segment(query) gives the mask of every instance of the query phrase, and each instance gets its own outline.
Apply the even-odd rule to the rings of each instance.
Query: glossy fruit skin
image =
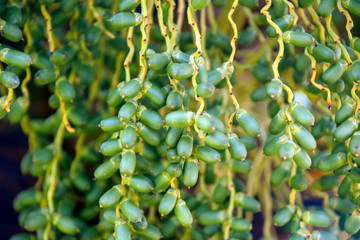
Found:
[[[190,0],[190,6],[195,10],[200,10],[206,7],[210,2],[210,0]]]
[[[54,225],[62,232],[69,235],[75,235],[79,230],[74,219],[70,217],[64,216],[56,216],[53,221],[54,221]]]
[[[252,212],[259,212],[261,207],[260,204],[255,198],[248,196],[243,193],[239,192],[241,193],[237,193],[235,197],[235,203],[240,206],[245,210]]]
[[[155,193],[159,193],[165,191],[168,187],[170,185],[171,175],[165,171],[163,171],[155,177],[154,181]]]
[[[131,233],[129,229],[125,220],[121,218],[115,221],[115,238],[118,239],[130,240],[131,238]]]
[[[190,111],[173,111],[175,112],[168,113],[165,118],[165,123],[168,127],[177,128],[181,128],[189,126],[193,124],[195,119],[195,113]]]
[[[1,19],[0,20],[0,29],[2,32],[1,36],[5,38],[8,40],[13,42],[17,42],[21,40],[22,38],[22,33],[18,26],[15,25],[7,22]]]
[[[41,211],[40,209],[32,211],[28,214],[28,215],[25,221],[24,226],[28,231],[34,231],[38,230],[42,228],[46,225],[47,220],[45,216]]]
[[[358,168],[351,168],[351,170],[350,170],[348,175],[353,182],[355,183],[359,183],[360,181],[360,169]]]
[[[281,227],[283,226],[290,221],[295,212],[296,208],[296,206],[294,205],[287,205],[279,209],[273,217],[273,224],[276,226]]]
[[[317,9],[317,14],[321,17],[325,18],[326,17],[330,14],[332,13],[336,6],[336,1],[334,0],[323,0],[325,1],[321,1]]]
[[[127,122],[131,120],[135,114],[138,106],[137,103],[136,103],[132,101],[128,101],[130,102],[126,102],[123,106],[122,105],[118,113],[118,118],[123,122]]]
[[[184,167],[183,180],[184,185],[188,187],[188,188],[192,187],[197,183],[199,172],[199,168],[197,160],[191,158],[186,160]]]
[[[238,160],[234,160],[230,162],[229,166],[234,172],[242,174],[247,174],[251,171],[252,167],[252,162],[250,160],[246,159],[240,161]]]
[[[331,225],[331,218],[325,211],[319,210],[309,210],[311,211],[307,211],[303,212],[302,217],[305,223],[318,227],[327,227]]]
[[[246,110],[242,109],[239,109],[236,113],[236,119],[243,130],[250,136],[255,137],[260,135],[261,131],[260,125],[259,124],[255,118],[249,114]]]
[[[312,45],[315,40],[312,35],[304,32],[290,31],[286,31],[283,35],[283,41],[286,43],[290,43],[296,46],[301,47],[306,47]]]
[[[286,135],[283,135],[279,136],[275,135],[268,139],[264,146],[263,151],[266,156],[274,156],[278,154],[279,147],[283,144],[282,143],[286,142],[288,139]]]
[[[297,144],[289,140],[290,141],[287,141],[282,144],[281,145],[278,150],[278,154],[280,158],[284,160],[288,159],[292,159],[293,158],[295,153],[295,149],[298,148]]]
[[[213,225],[222,223],[225,219],[226,215],[225,211],[218,210],[214,210],[212,211],[206,211],[200,215],[198,219],[199,223],[206,226],[207,225]]]
[[[291,178],[290,183],[291,187],[297,190],[298,191],[303,191],[307,189],[308,185],[308,183],[305,177],[301,174],[296,174]]]
[[[352,116],[355,110],[355,103],[351,98],[351,100],[342,105],[338,111],[337,112],[335,116],[335,122],[338,124],[340,124]]]
[[[273,99],[277,99],[281,96],[282,92],[282,83],[280,79],[275,78],[271,80],[271,81],[267,86],[267,94],[269,98],[273,100]]]
[[[195,122],[199,129],[206,133],[212,133],[216,129],[215,125],[215,121],[213,119],[210,114],[204,113],[197,118]]]
[[[121,152],[122,148],[121,141],[120,143],[119,139],[111,139],[102,143],[102,144],[100,147],[100,152],[106,156],[109,156],[114,155]]]
[[[232,157],[233,158],[240,161],[245,159],[247,155],[247,151],[245,146],[241,141],[236,134],[232,133],[231,135],[230,133],[228,137],[229,141],[229,150]]]
[[[121,1],[118,6],[118,11],[120,12],[129,11],[135,9],[140,3],[140,1],[138,0],[123,0],[125,1]]]
[[[291,164],[289,161],[283,161],[281,164],[274,169],[271,175],[270,181],[273,186],[278,186],[285,182],[287,178],[288,178],[290,174],[290,170]]]
[[[207,163],[216,163],[221,161],[221,158],[220,153],[213,149],[209,147],[205,146],[199,146],[196,151],[196,156],[198,159]]]
[[[128,99],[134,97],[138,94],[141,89],[141,84],[140,79],[135,78],[127,82],[122,86],[120,90],[121,92],[121,97],[124,98]]]
[[[136,156],[134,152],[130,150],[128,150],[122,152],[122,155],[119,167],[120,171],[121,174],[125,176],[131,176],[135,170],[136,164]]]
[[[293,135],[297,141],[300,146],[306,150],[311,151],[315,149],[317,145],[315,139],[307,129],[298,124],[293,124],[290,128]]]
[[[360,3],[358,1],[352,0],[342,0],[342,5],[346,8],[352,13],[357,16],[360,16]]]
[[[0,51],[0,60],[8,65],[9,65],[23,69],[30,66],[31,62],[31,57],[27,54],[26,53],[15,50],[14,50],[7,48],[2,48]]]
[[[287,124],[287,118],[285,113],[285,109],[281,109],[271,120],[269,127],[269,132],[274,135],[279,134],[284,130]]]
[[[126,12],[122,12],[114,15],[108,20],[113,27],[117,29],[126,28],[139,25],[142,21],[142,15],[138,13]]]
[[[328,156],[326,156],[320,159],[317,165],[317,168],[321,171],[333,171],[338,168],[345,164],[347,161],[346,155],[345,154],[341,152],[341,153],[332,154]]]
[[[64,78],[63,78],[56,80],[55,91],[63,100],[67,101],[71,101],[76,97],[76,93],[74,88],[72,84],[67,80]]]
[[[340,60],[340,61],[333,64],[323,73],[322,78],[325,83],[332,84],[339,80],[342,75],[347,68],[347,63],[344,61]]]
[[[170,60],[170,58],[168,54],[164,53],[157,53],[148,58],[148,63],[149,69],[156,71],[160,71],[164,69],[169,64]]]
[[[56,80],[56,76],[55,72],[51,69],[48,69],[44,68],[46,69],[41,69],[36,72],[34,78],[35,76],[35,80],[36,84],[40,85],[44,85],[54,81]]]
[[[123,195],[124,197],[125,191],[124,186],[122,185],[117,185],[111,188],[100,197],[99,202],[100,207],[104,207],[107,208],[112,206],[119,202],[119,201]]]
[[[190,227],[193,222],[193,218],[191,213],[187,206],[185,201],[181,199],[178,199],[175,208],[175,215],[178,220],[183,227]]]
[[[19,86],[20,82],[20,81],[19,77],[15,74],[11,72],[7,71],[2,71],[0,74],[0,83],[4,86],[8,88],[17,88]]]
[[[239,0],[239,3],[244,6],[249,8],[253,8],[258,5],[258,1],[256,0]]]
[[[313,0],[300,0],[298,3],[300,8],[306,8],[312,5],[315,1]]]
[[[136,204],[130,200],[125,200],[120,203],[120,209],[122,213],[126,218],[128,220],[132,222],[139,222],[143,216],[142,212]]]
[[[332,49],[326,46],[321,44],[316,44],[318,45],[313,45],[309,47],[309,52],[313,55],[317,62],[322,63],[320,62],[324,62],[333,63],[336,59],[335,54]]]
[[[160,145],[161,141],[161,137],[158,131],[148,127],[140,122],[139,122],[136,124],[137,126],[139,138],[140,136],[144,141],[150,145],[155,146],[156,146]]]
[[[177,152],[179,156],[185,159],[185,158],[189,158],[192,155],[193,151],[193,137],[191,133],[186,133],[182,135],[177,145]]]
[[[183,104],[183,97],[179,90],[172,90],[169,94],[166,100],[166,105],[168,109],[172,111],[180,109]]]
[[[94,173],[94,177],[98,180],[103,180],[109,178],[114,175],[117,170],[118,170],[119,166],[120,157],[119,156],[115,156],[103,163],[97,167]]]
[[[358,120],[354,118],[350,118],[340,124],[335,130],[333,133],[333,134],[335,141],[339,142],[343,142],[352,136],[353,134],[356,130],[358,126]]]
[[[351,138],[349,144],[349,148],[350,152],[353,156],[358,157],[360,154],[360,132],[355,132]]]
[[[360,229],[360,217],[358,216],[348,216],[345,222],[345,231],[351,235],[352,235],[359,231]]]
[[[138,192],[143,193],[148,193],[153,191],[154,189],[154,187],[152,181],[147,177],[143,175],[133,175],[131,176],[126,178],[125,181],[126,182],[128,186],[132,188]]]
[[[233,218],[231,222],[231,228],[239,232],[249,232],[252,228],[252,227],[251,223],[247,220],[243,218]]]
[[[292,15],[284,15],[284,16],[278,19],[274,20],[274,23],[279,26],[279,27],[283,32],[289,29],[289,28],[293,23],[294,19]],[[275,28],[270,25],[271,26],[268,26],[266,30],[266,34],[270,37],[273,38],[277,36]]]
[[[172,63],[168,65],[167,70],[167,71],[170,76],[171,77],[178,80],[183,80],[188,78],[192,76],[194,71],[193,67],[190,64],[186,63]]]
[[[122,121],[117,117],[112,117],[105,119],[100,122],[99,126],[103,131],[108,132],[113,132],[122,130],[125,126],[125,123]]]
[[[201,83],[197,88],[197,92],[198,96],[202,97],[203,98],[207,98],[211,97],[214,93],[215,89],[215,86],[213,84],[209,83]]]
[[[295,152],[293,159],[297,165],[298,166],[304,169],[307,169],[311,167],[312,161],[309,155],[304,149],[298,148]]]
[[[123,148],[129,149],[133,147],[137,140],[137,127],[134,125],[130,125],[126,126],[122,133],[120,138],[120,142]]]
[[[223,133],[219,131],[215,131],[211,133],[206,135],[205,140],[204,140],[206,145],[217,150],[223,150],[228,147],[229,143],[228,137]]]
[[[313,115],[309,110],[299,103],[293,102],[291,105],[290,110],[292,115],[296,121],[305,126],[309,126],[314,125],[315,121],[315,117]]]
[[[226,73],[224,69],[222,68],[217,68],[208,72],[208,82],[213,84],[215,86],[221,82],[226,76]]]
[[[354,210],[355,206],[349,199],[343,199],[332,197],[334,198],[330,198],[329,203],[330,207],[339,212],[346,213],[352,212]]]

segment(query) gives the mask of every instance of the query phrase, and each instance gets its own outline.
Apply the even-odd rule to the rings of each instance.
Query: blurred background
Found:
[[[22,132],[20,125],[12,125],[6,120],[1,120],[0,123],[0,207],[1,214],[0,223],[1,228],[0,235],[0,239],[9,239],[11,235],[24,231],[18,224],[17,215],[12,206],[12,202],[19,191],[33,186],[35,181],[32,177],[21,175],[20,163],[23,156],[26,152],[28,147],[27,138]]]

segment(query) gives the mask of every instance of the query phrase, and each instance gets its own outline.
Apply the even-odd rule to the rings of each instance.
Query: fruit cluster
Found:
[[[117,239],[251,239],[255,237],[266,239],[360,239],[360,147],[358,82],[360,78],[360,39],[352,35],[360,36],[360,0],[268,0],[264,1],[250,0],[39,0],[0,1],[0,70],[1,96],[0,117],[20,124],[29,141],[29,150],[20,163],[22,172],[38,179],[35,186],[18,194],[14,201],[14,208],[19,214],[19,224],[31,233],[14,235],[10,240],[41,239]],[[45,97],[48,106],[39,104]]]

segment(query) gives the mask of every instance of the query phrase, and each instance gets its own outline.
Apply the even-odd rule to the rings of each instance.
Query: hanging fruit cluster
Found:
[[[38,179],[34,187],[20,192],[14,201],[14,209],[19,213],[19,224],[29,232],[14,235],[10,240],[55,239],[67,240],[116,239],[293,239],[360,239],[360,147],[358,83],[360,79],[360,37],[360,6],[360,0],[265,0],[177,0],[0,0],[0,92],[0,118],[20,124],[29,141],[28,152],[21,161],[21,171]]]

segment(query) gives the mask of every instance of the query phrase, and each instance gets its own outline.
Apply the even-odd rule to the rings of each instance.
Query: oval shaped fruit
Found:
[[[252,212],[259,212],[261,207],[260,203],[254,198],[247,195],[241,192],[235,194],[235,203],[236,204],[242,207],[244,210]]]
[[[261,131],[260,125],[259,124],[256,119],[245,110],[243,109],[238,109],[236,113],[236,119],[239,123],[240,127],[250,136],[255,137],[260,135]]]
[[[299,47],[306,47],[312,45],[315,41],[314,37],[310,34],[305,32],[289,31],[285,31],[283,35],[283,40],[285,43],[289,43]]]
[[[198,179],[199,169],[198,163],[196,159],[190,159],[192,158],[186,160],[184,167],[183,180],[184,185],[188,187],[188,188],[192,187],[196,184]]]
[[[167,215],[168,215],[174,208],[176,204],[178,197],[180,194],[179,190],[175,189],[169,189],[165,194],[161,200],[158,207],[159,213],[162,215],[160,216]]]
[[[20,81],[19,77],[15,74],[11,72],[7,71],[2,71],[0,74],[0,83],[6,87],[9,88],[17,88],[19,86],[20,82]]]
[[[222,223],[225,219],[226,215],[226,212],[225,211],[217,210],[210,210],[202,213],[198,218],[199,223],[206,226],[207,225],[213,225]]]
[[[303,191],[307,189],[308,185],[308,183],[305,177],[301,174],[295,174],[290,180],[290,186],[294,189],[298,191]]]
[[[140,209],[134,202],[130,200],[125,199],[121,202],[120,203],[120,208],[121,212],[125,217],[128,220],[132,222],[138,222],[142,219],[143,215]]]
[[[215,131],[206,135],[204,140],[206,145],[210,147],[218,150],[222,150],[228,147],[229,143],[228,137],[223,133],[219,131]]]
[[[179,156],[185,159],[186,158],[188,158],[192,155],[193,151],[193,137],[191,133],[186,133],[182,135],[177,144],[177,152]]]
[[[219,152],[218,152],[212,148],[205,146],[199,146],[196,151],[196,156],[198,159],[207,163],[214,163],[219,162],[221,161],[221,157]]]
[[[245,159],[247,155],[247,151],[245,146],[237,135],[233,133],[232,133],[228,135],[229,143],[229,150],[232,157],[233,158],[237,160],[243,160]]]
[[[171,77],[178,80],[183,80],[188,78],[192,76],[194,71],[194,70],[193,66],[188,63],[170,63],[167,68],[167,72],[170,76]]]
[[[275,100],[279,98],[281,96],[282,92],[282,83],[280,79],[276,78],[275,78],[271,80],[271,81],[267,86],[267,95],[271,100]]]
[[[353,134],[356,130],[358,126],[358,120],[354,118],[349,118],[338,126],[333,133],[333,138],[334,136],[335,141],[339,142],[343,142],[352,136]]]
[[[294,102],[293,101],[290,105],[290,111],[295,120],[301,124],[305,126],[309,126],[314,125],[315,121],[315,118],[311,112],[306,108],[302,105],[298,103]]]
[[[111,25],[113,27],[116,29],[126,28],[136,26],[142,23],[143,19],[141,14],[134,12],[136,13],[130,12],[121,12],[112,16],[108,21]]]
[[[195,119],[195,113],[190,111],[173,111],[175,112],[168,113],[165,118],[165,123],[168,127],[175,128],[182,128],[190,126],[194,123]]]
[[[289,177],[290,173],[291,163],[288,161],[283,161],[280,165],[275,168],[271,174],[271,176],[270,181],[273,186],[278,186],[285,182],[288,177]]]
[[[212,83],[206,82],[207,83],[202,83],[197,86],[197,92],[198,96],[203,98],[207,98],[211,97],[214,93],[215,89],[215,87]]]
[[[333,171],[338,168],[345,164],[346,164],[347,160],[346,154],[341,152],[339,153],[337,153],[322,157],[319,161],[317,165],[317,168],[321,171]]]
[[[306,150],[311,151],[315,149],[317,145],[315,139],[307,129],[298,124],[294,124],[290,127],[291,131],[291,132],[297,141],[300,146]]]
[[[175,208],[175,215],[178,220],[183,227],[190,227],[193,222],[193,218],[191,213],[184,200],[180,199],[178,199]]]
[[[276,226],[281,227],[283,226],[290,221],[294,214],[296,209],[295,205],[288,205],[279,209],[273,217],[273,224]]]
[[[331,218],[325,211],[319,210],[311,210],[303,212],[302,217],[303,221],[307,224],[314,225],[312,226],[319,227],[329,227],[331,224]]]

